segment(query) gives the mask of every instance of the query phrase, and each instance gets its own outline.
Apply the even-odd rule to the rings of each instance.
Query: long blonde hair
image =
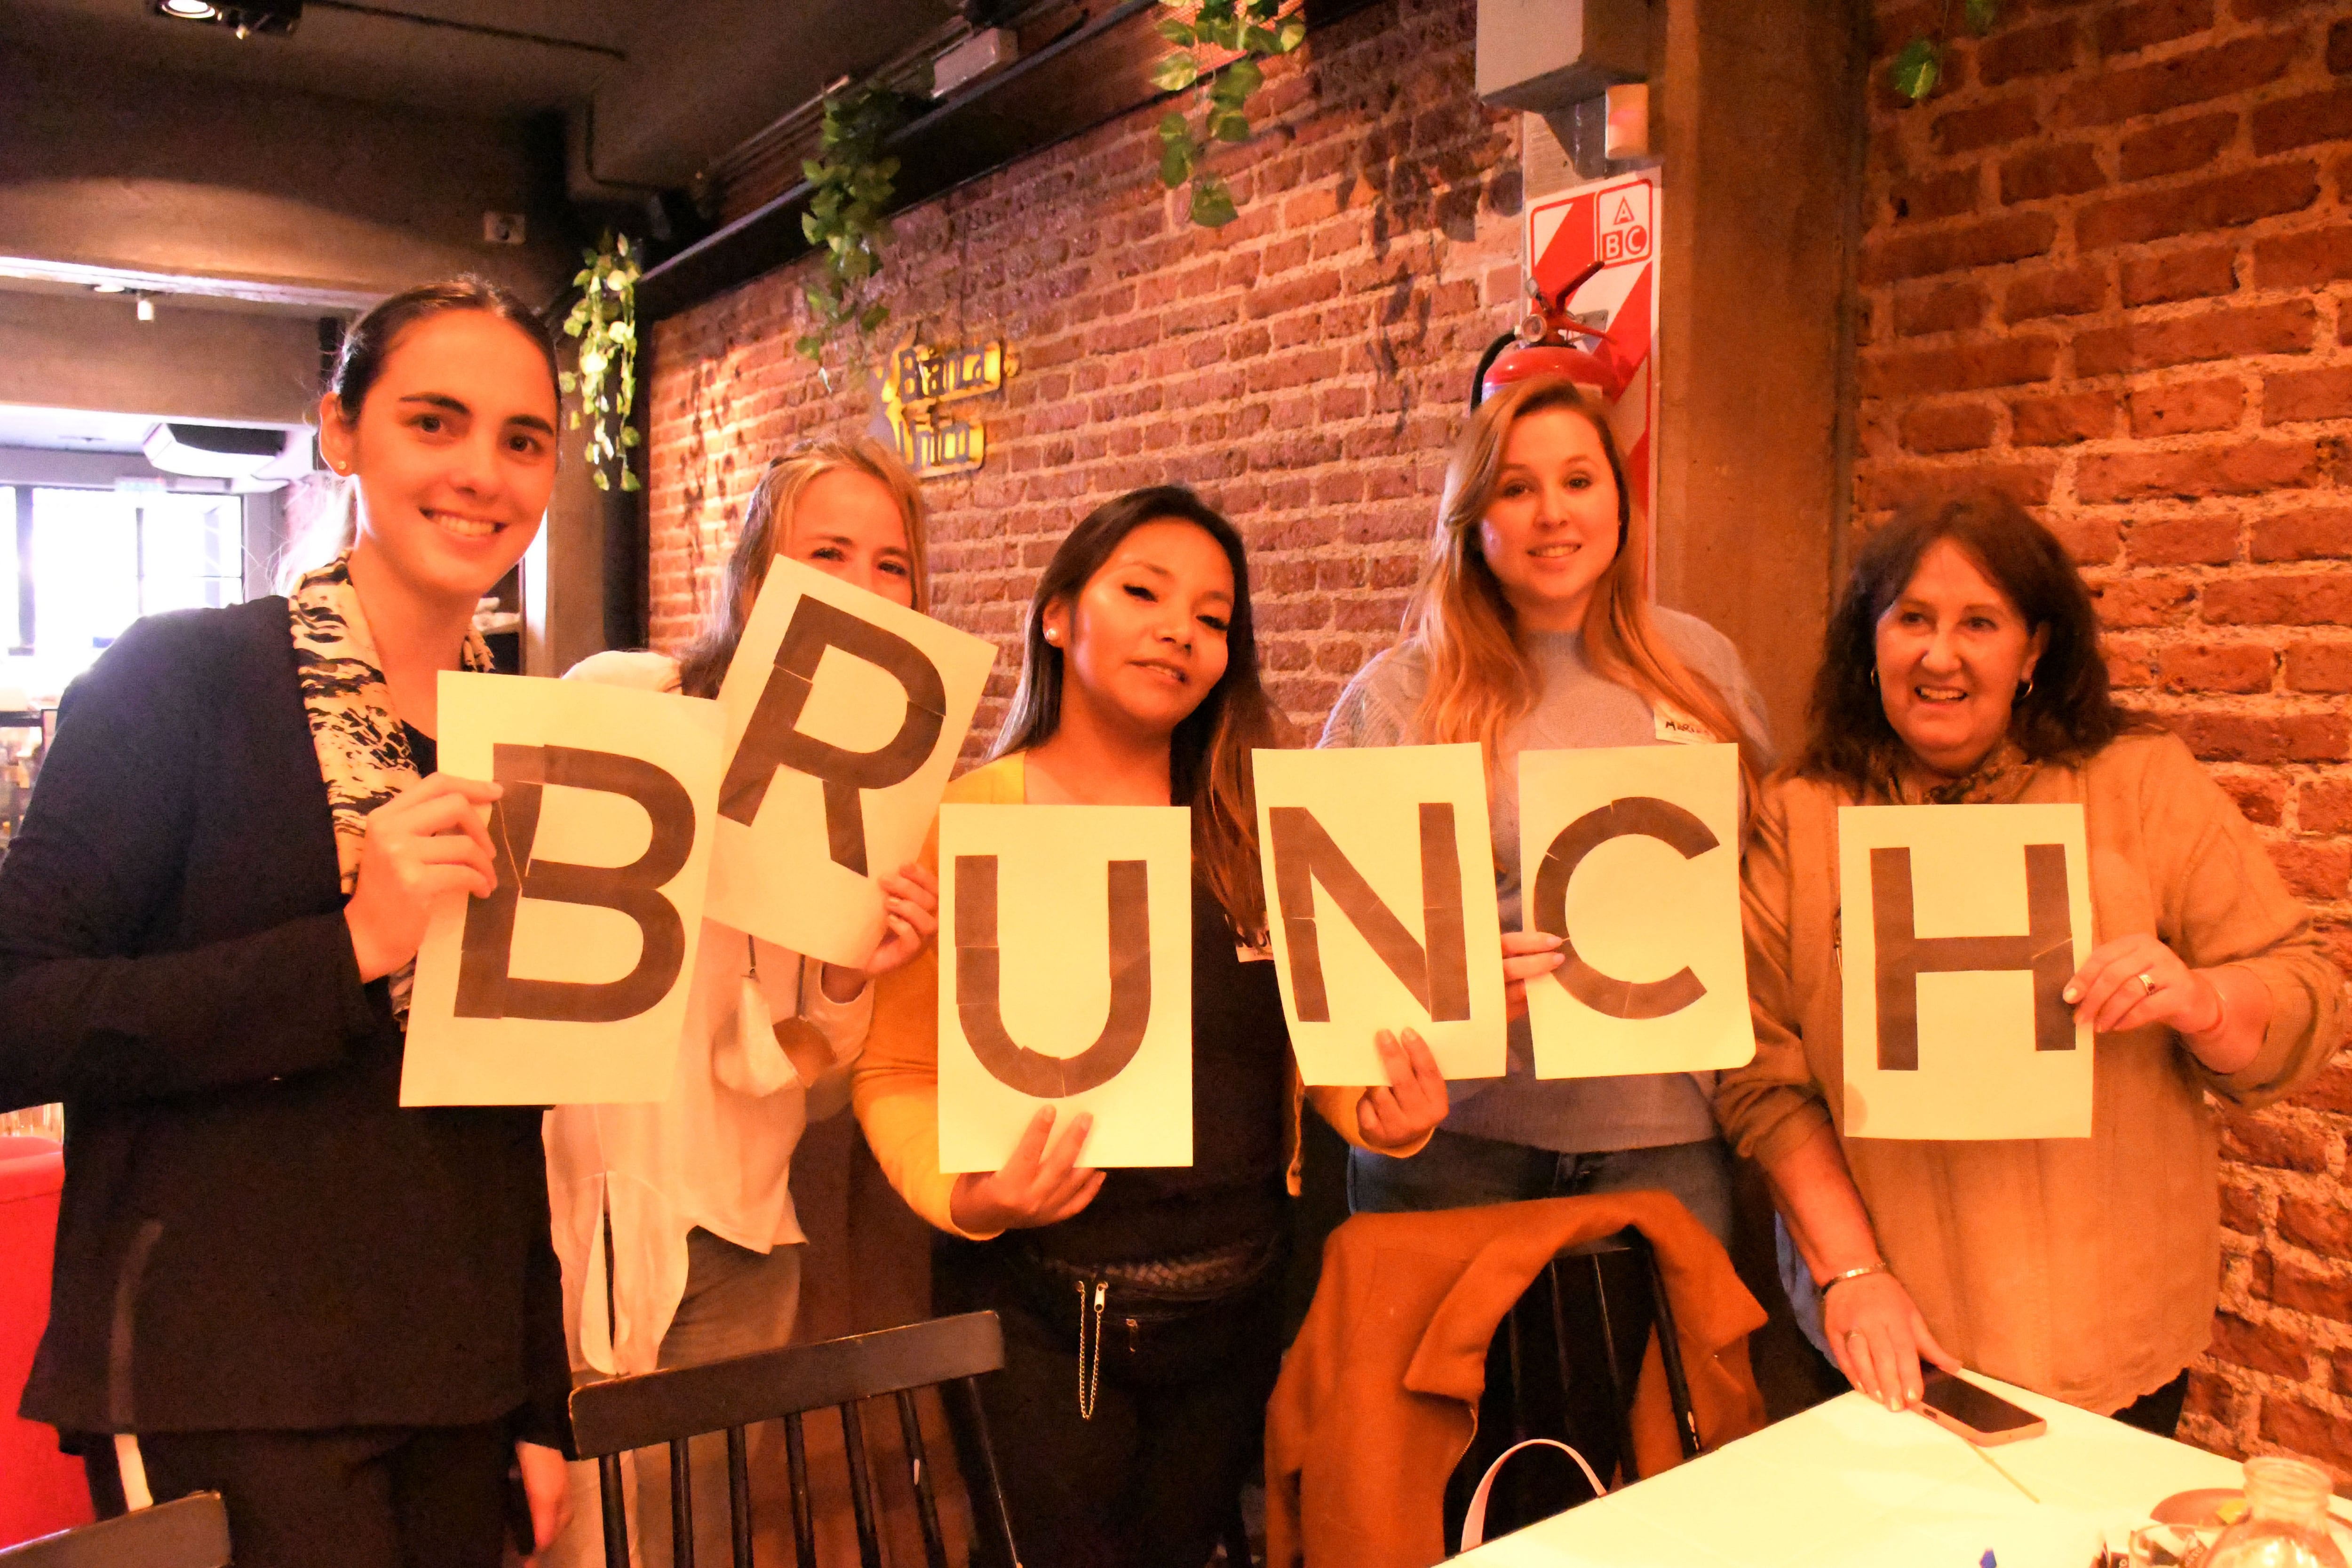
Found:
[[[706,613],[701,629],[680,656],[680,691],[689,696],[715,696],[725,677],[759,592],[777,552],[789,544],[801,499],[810,485],[828,472],[845,469],[866,474],[889,489],[905,523],[914,609],[929,613],[925,510],[919,484],[895,450],[863,435],[850,439],[813,439],[797,444],[770,464],[752,491],[741,530],[722,574],[719,596]]]
[[[1616,554],[1594,587],[1581,626],[1585,658],[1601,677],[1696,721],[1718,740],[1738,744],[1741,773],[1751,795],[1764,771],[1762,748],[1739,722],[1731,703],[1713,681],[1686,666],[1658,631],[1648,604],[1646,531],[1635,529],[1624,464],[1604,415],[1574,384],[1560,376],[1537,376],[1517,384],[1480,404],[1453,452],[1429,555],[1404,615],[1404,635],[1425,657],[1428,679],[1415,721],[1423,743],[1479,742],[1492,778],[1504,735],[1533,708],[1539,679],[1519,639],[1516,615],[1479,544],[1480,526],[1498,488],[1508,436],[1518,418],[1551,410],[1572,411],[1593,427],[1616,484],[1619,530]]]

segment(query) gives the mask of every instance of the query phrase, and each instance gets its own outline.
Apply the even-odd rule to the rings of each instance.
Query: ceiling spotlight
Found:
[[[159,0],[158,9],[162,15],[176,18],[199,21],[214,20],[216,15],[215,7],[206,0]]]
[[[256,34],[289,35],[294,31],[301,15],[303,0],[147,0],[151,14],[164,17],[227,26],[240,40]]]
[[[100,282],[90,285],[93,293],[103,295],[115,295],[126,292],[126,286],[118,282]]]
[[[138,321],[143,323],[155,321],[156,316],[156,309],[153,300],[143,292],[137,296],[136,306],[136,316]]]

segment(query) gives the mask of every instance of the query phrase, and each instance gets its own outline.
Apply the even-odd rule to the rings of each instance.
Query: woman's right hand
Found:
[[[497,887],[490,837],[477,810],[500,797],[499,784],[438,773],[409,787],[368,816],[354,889],[343,910],[363,984],[394,972],[415,956],[425,931],[434,900],[452,889],[487,898]]]
[[[1935,1339],[1904,1285],[1891,1273],[1876,1273],[1834,1283],[1823,1298],[1823,1328],[1840,1371],[1866,1396],[1894,1411],[1916,1406],[1923,1392],[1921,1359],[1955,1373],[1961,1365]]]
[[[1049,1106],[1039,1109],[1006,1164],[994,1173],[966,1173],[955,1178],[949,1210],[957,1228],[970,1235],[983,1236],[1056,1223],[1084,1210],[1099,1190],[1105,1173],[1076,1163],[1092,1124],[1091,1115],[1080,1112],[1056,1139],[1051,1137],[1056,1112]]]

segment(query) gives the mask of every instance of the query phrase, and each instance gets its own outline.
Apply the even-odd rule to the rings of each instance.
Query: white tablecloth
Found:
[[[2044,1435],[1984,1450],[2040,1500],[2032,1503],[1958,1437],[1918,1414],[1891,1412],[1851,1393],[1666,1472],[1501,1539],[1454,1561],[1479,1568],[1762,1568],[1801,1563],[1815,1568],[1976,1568],[1989,1549],[2000,1568],[2087,1568],[2104,1526],[2117,1550],[2155,1503],[2179,1490],[2240,1485],[2240,1464],[1982,1377],[1975,1380],[2047,1420]]]

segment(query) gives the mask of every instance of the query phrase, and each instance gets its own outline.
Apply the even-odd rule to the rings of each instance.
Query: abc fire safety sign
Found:
[[[1660,194],[1654,173],[1620,176],[1569,189],[1528,204],[1523,247],[1528,272],[1549,299],[1597,261],[1601,268],[1572,295],[1568,307],[1579,319],[1607,332],[1604,342],[1586,342],[1609,365],[1610,423],[1634,480],[1634,503],[1648,518],[1654,500],[1655,468],[1653,437],[1656,425],[1657,255]]]

